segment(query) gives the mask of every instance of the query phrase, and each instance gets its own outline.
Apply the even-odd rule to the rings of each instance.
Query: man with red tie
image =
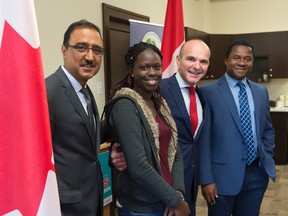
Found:
[[[192,216],[196,214],[195,206],[198,190],[199,180],[198,145],[199,145],[198,141],[205,118],[206,106],[201,96],[197,90],[196,84],[198,83],[200,79],[204,77],[208,70],[210,54],[210,48],[202,40],[196,39],[192,39],[183,44],[177,57],[178,72],[168,78],[161,81],[161,91],[163,96],[166,100],[170,108],[178,129],[178,137],[179,145],[181,149],[184,161],[185,189],[185,200],[189,205]]]

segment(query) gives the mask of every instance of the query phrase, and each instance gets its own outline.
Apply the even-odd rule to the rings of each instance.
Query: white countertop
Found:
[[[288,112],[288,107],[270,107],[270,112]]]

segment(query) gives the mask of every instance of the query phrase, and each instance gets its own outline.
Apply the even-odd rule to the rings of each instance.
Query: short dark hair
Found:
[[[63,44],[64,46],[68,46],[68,42],[70,39],[71,33],[76,29],[84,28],[88,28],[96,30],[99,34],[101,38],[102,40],[102,38],[99,27],[92,23],[84,19],[77,21],[71,24],[65,32],[64,35]]]
[[[252,50],[252,54],[254,58],[254,49],[252,45],[248,40],[242,39],[236,39],[238,40],[234,40],[228,47],[226,51],[225,57],[227,60],[231,52],[233,47],[236,46],[242,46],[240,45],[250,47]]]

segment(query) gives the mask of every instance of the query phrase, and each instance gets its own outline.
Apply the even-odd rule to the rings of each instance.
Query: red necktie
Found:
[[[196,102],[195,87],[186,87],[189,89],[190,95],[190,119],[192,130],[193,136],[195,133],[197,128],[198,122],[197,107]]]

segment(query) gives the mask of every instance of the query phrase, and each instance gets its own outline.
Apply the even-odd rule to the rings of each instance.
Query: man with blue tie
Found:
[[[178,132],[178,142],[182,152],[184,164],[184,170],[185,192],[184,197],[190,208],[190,216],[195,216],[196,213],[195,206],[198,190],[199,182],[199,161],[198,156],[199,140],[202,128],[205,121],[205,115],[206,109],[205,102],[199,93],[196,86],[200,79],[204,77],[207,72],[209,65],[210,53],[210,49],[202,40],[196,39],[192,39],[184,43],[176,59],[178,68],[178,72],[166,79],[163,79],[160,84],[162,94],[169,106],[172,114],[177,126]]]
[[[236,40],[230,44],[227,50],[225,58],[226,72],[221,78],[198,89],[205,99],[209,109],[202,135],[200,138],[199,153],[200,163],[200,181],[202,188],[202,193],[208,204],[208,216],[258,216],[260,211],[261,202],[268,185],[269,177],[274,181],[276,176],[275,164],[273,159],[274,141],[275,134],[272,125],[270,117],[269,99],[267,90],[264,86],[254,83],[246,78],[247,74],[251,71],[253,66],[254,50],[252,46],[248,41],[242,40]]]

